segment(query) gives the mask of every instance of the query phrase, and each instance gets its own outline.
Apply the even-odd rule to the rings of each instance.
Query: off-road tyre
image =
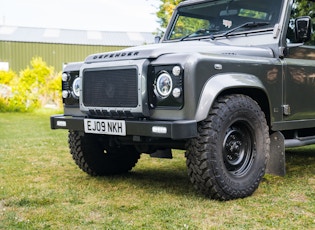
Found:
[[[89,134],[85,134],[81,132],[73,131],[69,131],[68,139],[70,150],[71,155],[75,162],[82,170],[90,175],[95,176],[99,176],[112,175],[116,174],[125,173],[129,171],[135,166],[137,162],[140,157],[140,153],[132,146],[117,146],[110,142],[110,137],[105,138],[98,135]]]
[[[268,127],[266,121],[265,116],[260,107],[254,100],[247,96],[238,94],[220,97],[216,100],[207,118],[198,124],[198,136],[188,142],[186,154],[186,162],[190,179],[196,189],[208,197],[217,200],[228,200],[246,197],[252,195],[259,185],[264,175],[269,154],[270,143]]]

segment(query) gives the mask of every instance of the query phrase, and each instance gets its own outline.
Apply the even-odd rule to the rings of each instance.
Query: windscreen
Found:
[[[170,32],[166,37],[169,40],[176,40],[191,39],[203,36],[213,36],[225,34],[232,34],[237,32],[259,30],[272,30],[279,19],[279,16],[281,12],[282,0],[218,0],[214,1],[209,1],[201,3],[184,6],[178,8],[176,20]]]

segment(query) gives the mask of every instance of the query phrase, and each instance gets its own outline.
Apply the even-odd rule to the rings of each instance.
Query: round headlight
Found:
[[[172,79],[170,75],[168,73],[164,72],[165,73],[160,74],[158,78],[157,79],[156,84],[156,88],[159,95],[163,97],[167,97],[171,93],[173,85]]]
[[[73,82],[72,87],[74,96],[79,97],[80,95],[81,80],[80,78],[76,78]]]

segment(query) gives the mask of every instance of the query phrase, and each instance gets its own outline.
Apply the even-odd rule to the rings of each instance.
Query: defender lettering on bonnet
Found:
[[[103,176],[128,172],[133,168],[142,154],[149,154],[153,157],[172,158],[171,149],[184,149],[189,177],[195,188],[209,198],[221,200],[227,200],[247,197],[255,192],[265,173],[285,175],[285,148],[306,145],[315,143],[315,102],[311,99],[315,97],[315,46],[312,21],[308,15],[298,16],[295,9],[299,0],[185,0],[177,6],[162,39],[157,39],[159,44],[128,48],[120,51],[95,54],[90,55],[82,63],[71,63],[64,67],[62,78],[62,90],[64,109],[64,114],[51,117],[51,129],[68,129],[70,151],[77,165],[88,174],[95,176]]]

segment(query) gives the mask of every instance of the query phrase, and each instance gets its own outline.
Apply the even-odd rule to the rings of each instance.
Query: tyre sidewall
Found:
[[[268,153],[266,141],[266,134],[265,132],[266,126],[264,117],[259,107],[254,101],[250,103],[236,103],[226,106],[233,109],[229,111],[222,111],[223,117],[221,117],[221,122],[213,122],[213,130],[218,130],[217,135],[217,139],[215,148],[209,152],[209,159],[214,159],[209,161],[210,165],[209,168],[213,169],[214,178],[221,178],[218,182],[225,192],[235,196],[235,194],[241,197],[246,196],[257,188],[259,183],[265,172],[267,158],[266,153]],[[254,134],[252,137],[252,157],[253,157],[251,165],[246,172],[241,175],[236,176],[231,174],[227,169],[224,162],[223,151],[223,142],[226,132],[231,125],[236,122],[241,122],[247,125],[250,131]]]

